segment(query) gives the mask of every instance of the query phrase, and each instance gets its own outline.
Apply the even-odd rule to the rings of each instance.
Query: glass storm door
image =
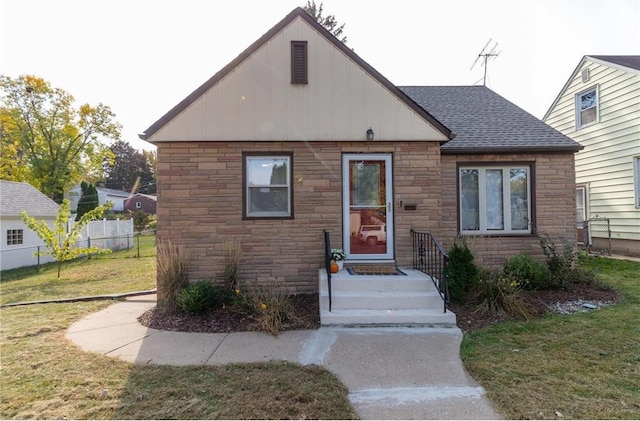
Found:
[[[393,226],[392,163],[391,154],[345,154],[343,158],[343,231],[344,247],[348,259],[355,260],[393,259]]]

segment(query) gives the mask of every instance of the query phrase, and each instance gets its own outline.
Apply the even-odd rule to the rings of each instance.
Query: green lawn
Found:
[[[113,301],[96,301],[58,304],[43,304],[1,308],[0,342],[2,347],[2,375],[0,381],[0,418],[79,419],[270,419],[297,418],[352,419],[356,416],[348,400],[346,388],[330,373],[320,367],[303,367],[293,363],[241,364],[215,367],[207,366],[180,367],[164,366],[139,366],[93,353],[84,352],[64,338],[65,331],[71,323],[89,314],[111,305]],[[75,261],[64,266],[59,280],[55,265],[47,265],[38,272],[32,268],[7,271],[0,273],[0,293],[3,303],[145,290],[155,288],[155,245],[151,242],[141,245],[141,257],[137,258],[137,249]]]
[[[640,263],[598,257],[589,259],[581,264],[597,273],[598,279],[620,291],[625,299],[620,303],[597,311],[567,315],[550,315],[541,319],[525,322],[512,321],[485,328],[464,336],[461,352],[466,369],[487,391],[489,397],[507,419],[557,419],[561,416],[567,419],[640,419]]]

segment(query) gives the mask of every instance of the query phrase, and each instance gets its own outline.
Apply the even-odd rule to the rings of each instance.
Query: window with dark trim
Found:
[[[291,84],[308,84],[307,71],[307,41],[291,41]]]
[[[515,165],[483,166],[465,165],[459,167],[459,201],[460,229],[463,234],[498,234],[531,233],[532,211],[531,167],[527,165]]]
[[[23,230],[21,229],[9,229],[11,230],[7,230],[7,245],[18,245],[23,244]]]
[[[243,159],[244,190],[243,197],[244,218],[293,218],[292,168],[293,164],[292,154],[285,154],[245,153]]]

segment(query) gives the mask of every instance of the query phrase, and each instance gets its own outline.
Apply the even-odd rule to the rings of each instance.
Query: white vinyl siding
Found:
[[[633,157],[634,163],[634,184],[635,204],[635,208],[640,208],[640,157]]]
[[[344,53],[332,44],[301,18],[297,18],[232,70],[200,97],[148,139],[153,142],[176,141],[365,141],[368,127],[374,129],[376,141],[411,140],[444,141],[448,139]],[[308,84],[291,84],[291,41],[307,41]]]
[[[546,116],[544,122],[580,143],[585,148],[576,154],[576,184],[589,184],[587,211],[587,219],[596,216],[610,218],[612,239],[640,240],[640,209],[637,205],[636,185],[634,171],[634,157],[640,156],[640,72],[620,69],[600,62],[592,61],[587,58],[576,71]],[[598,124],[590,124],[577,129],[576,99],[579,94],[586,92],[594,86],[598,88]],[[581,72],[586,67],[590,72],[590,81],[582,83]]]

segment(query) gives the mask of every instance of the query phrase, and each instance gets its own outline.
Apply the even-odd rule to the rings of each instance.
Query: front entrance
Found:
[[[344,154],[343,159],[343,240],[347,259],[354,260],[388,260],[394,258],[393,252],[394,248],[393,219],[392,168],[392,154]]]

